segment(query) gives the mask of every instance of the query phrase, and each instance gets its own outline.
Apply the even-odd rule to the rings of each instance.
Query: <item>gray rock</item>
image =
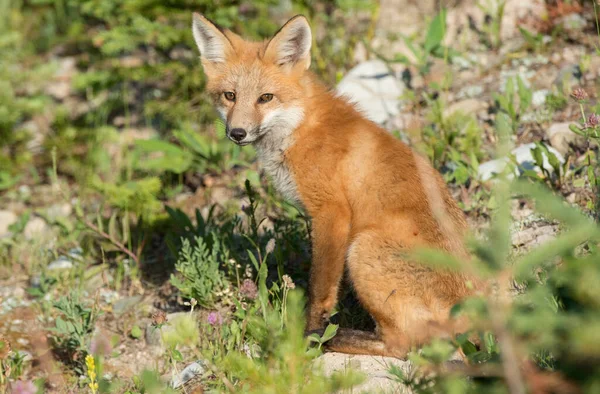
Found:
[[[553,83],[559,91],[570,91],[573,87],[578,85],[579,81],[578,77],[580,70],[578,65],[567,65],[559,70],[558,74],[556,78]]]
[[[531,152],[532,149],[536,147],[535,143],[528,143],[520,146],[512,150],[511,153],[515,158],[520,168],[529,170],[540,171],[542,170],[535,165],[535,161]],[[510,160],[508,157],[504,157],[486,162],[480,165],[478,171],[479,180],[486,181],[490,179],[495,175],[503,172]],[[564,158],[561,153],[552,147],[548,147],[549,151],[553,153],[561,164],[564,163]],[[548,160],[547,155],[543,152],[544,160],[543,167],[551,173],[554,171]],[[511,179],[515,176],[520,176],[519,168],[515,168],[515,172],[513,174],[509,174],[508,178]]]
[[[118,316],[122,315],[130,309],[139,304],[142,299],[142,295],[136,295],[134,296],[122,298],[114,302],[112,310],[114,315]]]
[[[56,260],[53,261],[48,265],[47,269],[51,271],[65,270],[72,269],[73,267],[73,263],[68,257],[64,256],[59,256]]]
[[[24,229],[23,233],[26,239],[30,240],[37,236],[47,233],[50,229],[46,222],[42,218],[38,217],[32,217],[27,223]]]
[[[174,376],[171,382],[171,387],[176,389],[182,386],[188,382],[195,377],[201,375],[205,373],[207,369],[204,362],[201,360],[199,360],[185,367],[178,375]]]
[[[164,334],[167,334],[175,330],[173,323],[183,316],[188,316],[191,314],[188,312],[177,312],[173,313],[167,314],[167,323],[162,326],[160,330],[158,329],[150,323],[147,326],[145,332],[145,339],[148,346],[158,347],[162,348],[164,344],[163,344],[161,332]]]
[[[472,99],[466,99],[459,101],[453,103],[446,108],[443,113],[444,117],[448,117],[456,113],[461,113],[465,115],[474,115],[483,110],[487,109],[487,105],[484,101],[476,99],[470,98]]]
[[[46,214],[47,218],[52,222],[58,220],[56,219],[61,218],[68,217],[72,212],[72,206],[68,203],[58,203],[51,206],[47,209]]]
[[[569,129],[570,122],[564,122],[562,123],[556,123],[551,125],[546,131],[546,136],[550,142],[551,146],[564,155],[568,153],[570,144],[581,145],[585,144],[585,138],[582,136],[576,134]]]
[[[385,63],[379,60],[370,60],[362,63],[353,68],[340,82],[337,87],[337,91],[348,98],[358,106],[364,113],[366,117],[380,124],[384,124],[389,120],[395,117],[400,111],[400,97],[404,90],[404,86],[392,73],[388,68]]]
[[[525,228],[511,233],[511,237],[512,245],[516,247],[528,249],[541,245],[551,240],[555,239],[559,229],[557,225],[542,225],[544,226]]]
[[[587,22],[585,18],[581,14],[577,13],[571,13],[557,19],[555,22],[556,25],[561,26],[566,30],[575,32],[578,31],[582,31],[585,27]]]
[[[18,220],[17,215],[10,211],[4,210],[0,210],[0,238],[4,237],[9,235],[9,232],[8,227],[13,224]]]
[[[361,355],[351,355],[332,352],[323,354],[315,360],[316,366],[321,366],[327,377],[335,372],[341,372],[350,369],[366,375],[366,379],[361,385],[354,387],[352,392],[378,392],[411,393],[408,388],[396,380],[388,372],[391,366],[395,366],[400,369],[407,375],[411,367],[411,362],[389,357]]]
[[[550,91],[546,89],[542,89],[544,90],[539,90],[534,92],[532,96],[532,105],[535,107],[539,107],[545,104],[547,96],[550,94]]]

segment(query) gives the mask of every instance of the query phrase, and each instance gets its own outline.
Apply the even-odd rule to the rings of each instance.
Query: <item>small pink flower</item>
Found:
[[[220,313],[218,312],[213,311],[208,314],[207,321],[209,324],[214,326],[216,325],[220,325],[223,323],[223,319]]]
[[[588,118],[586,125],[591,128],[595,128],[596,126],[600,125],[600,115],[598,114],[591,114]]]
[[[94,355],[98,355],[102,356],[110,354],[112,350],[111,344],[106,336],[101,333],[97,333],[91,341],[90,346],[90,352]]]
[[[251,300],[257,299],[256,298],[258,294],[258,290],[256,285],[253,281],[249,279],[245,279],[242,283],[241,287],[240,288],[240,294],[244,297]]]
[[[15,382],[12,388],[12,393],[15,394],[36,394],[37,392],[37,388],[32,381],[22,381],[18,380],[20,381]]]
[[[571,95],[575,100],[579,101],[583,101],[587,99],[589,97],[588,96],[587,92],[583,89],[579,87],[577,87],[572,91]]]

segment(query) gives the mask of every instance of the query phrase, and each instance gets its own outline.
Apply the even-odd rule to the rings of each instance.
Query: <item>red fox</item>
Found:
[[[267,42],[249,42],[228,30],[222,29],[200,14],[194,14],[192,29],[207,79],[207,89],[226,125],[226,136],[238,145],[254,144],[261,166],[284,196],[302,205],[312,220],[312,263],[309,282],[309,302],[307,314],[307,331],[323,329],[337,301],[339,286],[346,268],[359,300],[377,323],[375,333],[341,329],[327,344],[330,350],[358,354],[386,355],[404,358],[410,350],[437,335],[451,335],[465,328],[465,324],[450,320],[449,311],[454,304],[477,291],[478,281],[468,275],[421,265],[406,257],[406,253],[420,246],[438,248],[468,261],[463,239],[467,227],[464,215],[450,195],[440,174],[422,157],[413,153],[409,147],[361,114],[354,105],[327,88],[310,72],[312,35],[308,21],[301,15],[292,18]]]

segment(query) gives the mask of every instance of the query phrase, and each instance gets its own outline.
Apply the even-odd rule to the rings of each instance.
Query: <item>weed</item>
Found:
[[[513,132],[516,133],[519,126],[519,120],[526,112],[529,108],[532,102],[533,93],[530,88],[527,87],[519,75],[518,77],[508,79],[505,86],[505,90],[503,94],[495,93],[494,98],[502,111],[510,116]],[[516,81],[517,88],[515,92],[515,82]],[[518,98],[518,104],[516,98]]]
[[[85,305],[81,300],[78,292],[73,292],[71,295],[62,297],[52,305],[61,313],[55,318],[55,326],[49,329],[54,333],[53,338],[54,344],[57,351],[65,356],[67,362],[72,363],[76,371],[80,374],[84,373],[83,367],[89,343],[99,311],[94,306],[90,307]]]

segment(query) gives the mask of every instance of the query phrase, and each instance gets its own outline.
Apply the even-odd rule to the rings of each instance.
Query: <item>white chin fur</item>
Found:
[[[299,201],[299,197],[294,179],[284,160],[284,153],[291,145],[293,141],[293,131],[297,128],[304,118],[304,110],[300,107],[291,107],[287,108],[280,108],[272,111],[265,116],[261,125],[263,136],[257,143],[256,147],[260,164],[263,169],[271,178],[276,189],[285,197],[294,201]]]

